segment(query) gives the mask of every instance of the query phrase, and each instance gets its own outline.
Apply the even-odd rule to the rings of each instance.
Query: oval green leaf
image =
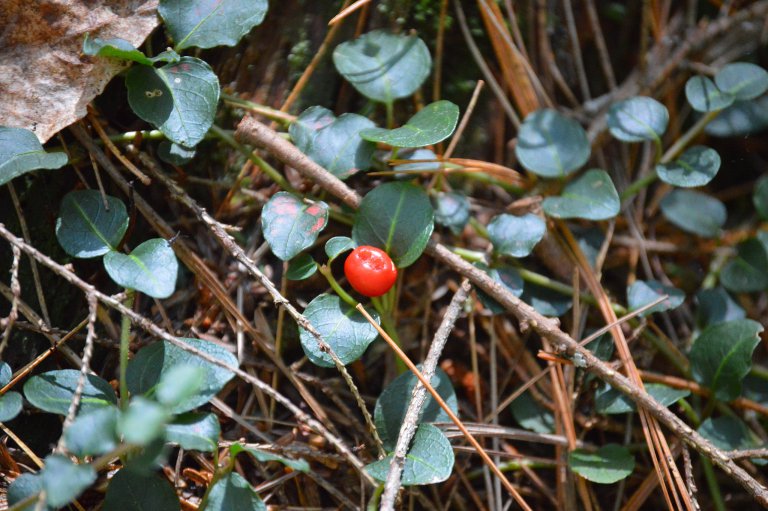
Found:
[[[160,142],[158,149],[158,157],[162,160],[170,164],[178,166],[188,163],[193,159],[197,151],[166,140]]]
[[[320,106],[311,106],[302,112],[289,126],[289,134],[294,144],[303,152],[308,154],[314,139],[318,131],[334,122],[336,117],[331,110]]]
[[[515,153],[521,164],[530,171],[540,176],[547,177],[560,177],[570,174],[584,165],[590,157],[591,148],[585,131],[577,121],[570,119],[551,109],[536,110],[527,116],[520,128]]]
[[[392,34],[383,30],[377,30],[365,34],[354,40],[343,43],[336,47],[333,54],[334,64],[339,73],[363,95],[375,101],[391,103],[396,99],[412,95],[428,77],[431,69],[431,56],[425,43],[419,38],[413,35]]]
[[[298,281],[306,279],[315,274],[318,268],[318,265],[309,253],[302,253],[290,260],[286,273],[286,278],[289,280]]]
[[[515,296],[520,297],[524,289],[524,282],[517,269],[511,266],[507,266],[501,265],[491,268],[482,263],[475,263],[474,265],[484,271],[494,280],[499,283]],[[493,314],[503,314],[507,310],[495,300],[480,289],[476,289],[477,296],[483,305]]]
[[[109,452],[117,446],[119,442],[117,432],[118,408],[112,406],[108,406],[85,413],[81,413],[64,432],[65,441],[68,451],[79,457],[100,455]]]
[[[43,491],[45,491],[47,504],[56,508],[62,507],[72,501],[96,480],[97,474],[90,464],[75,464],[68,458],[62,455],[56,454],[46,457],[44,469],[40,473]]]
[[[288,261],[315,242],[319,233],[326,227],[328,219],[328,206],[323,202],[306,203],[289,192],[279,192],[272,196],[262,210],[261,220],[264,236],[274,254],[283,261]]]
[[[394,450],[403,420],[411,399],[412,392],[418,381],[417,377],[409,371],[398,376],[384,388],[376,402],[374,413],[374,422],[385,449],[389,451]],[[453,412],[458,414],[458,404],[456,395],[449,377],[442,369],[438,368],[430,381],[432,385]],[[438,404],[432,396],[428,395],[419,415],[418,423],[446,422],[450,421],[450,417]],[[417,366],[421,371],[421,365]]]
[[[732,137],[743,136],[753,134],[763,130],[768,126],[768,95],[756,99],[747,101],[739,101],[724,110],[713,120],[706,126],[705,131],[708,135],[719,137]]]
[[[638,280],[628,287],[627,292],[627,297],[629,310],[633,311],[657,300],[667,294],[667,299],[643,312],[641,316],[647,316],[653,313],[669,310],[679,307],[685,301],[685,293],[679,289],[674,287],[665,285],[655,280],[642,281]]]
[[[768,175],[765,175],[757,180],[753,194],[753,203],[757,212],[761,219],[768,220]]]
[[[577,449],[570,452],[568,458],[569,468],[584,478],[592,482],[602,484],[612,484],[628,477],[634,469],[635,459],[626,447],[615,444],[607,444],[594,452],[590,452],[583,449]]]
[[[712,390],[716,398],[725,401],[730,401],[738,397],[741,391],[742,381],[751,368],[752,353],[759,342],[759,333],[763,331],[763,327],[755,321],[744,319],[721,323],[708,327],[697,337],[692,346],[690,353],[691,370],[696,381]]]
[[[0,360],[0,387],[4,387],[6,385],[11,381],[13,373],[12,368],[4,361]]]
[[[418,172],[433,172],[441,169],[442,165],[437,156],[432,150],[424,148],[419,148],[415,149],[408,149],[397,152],[397,159],[402,160],[410,160],[414,163],[402,163],[394,166],[393,170],[397,172],[407,172],[411,173]],[[397,174],[398,177],[406,177],[407,179],[408,174]],[[391,158],[391,154],[386,158]]]
[[[617,103],[611,106],[608,114],[607,123],[611,134],[616,138],[625,142],[638,142],[654,140],[659,141],[666,130],[669,120],[669,115],[665,106],[651,97],[638,96]]]
[[[595,399],[595,408],[598,413],[605,414],[620,414],[635,411],[636,407],[632,400],[620,392],[607,385],[606,385],[596,392]],[[647,393],[663,406],[668,407],[681,399],[690,395],[690,391],[683,389],[675,389],[662,384],[650,383],[643,384]]]
[[[140,118],[155,125],[173,142],[191,149],[202,140],[213,123],[220,92],[218,79],[208,64],[200,59],[189,57],[182,57],[179,62],[156,68],[145,66],[135,66],[130,69],[126,77],[126,84],[128,91],[128,101],[132,109]]]
[[[396,182],[383,184],[374,189],[364,197],[355,216],[352,232],[352,238],[358,246],[369,245],[381,248],[390,255],[398,268],[406,267],[415,262],[424,250],[434,227],[434,213],[428,197],[422,188],[409,183]]]
[[[198,392],[204,381],[206,370],[196,365],[182,364],[178,364],[171,368],[163,374],[156,389],[155,397],[158,402],[164,405],[171,407],[185,401]]]
[[[69,369],[52,371],[31,377],[24,385],[24,395],[31,404],[44,411],[66,416],[81,374],[79,370]],[[108,407],[116,404],[117,400],[113,389],[108,382],[94,375],[86,375],[78,412],[84,414],[104,407]]]
[[[706,185],[716,176],[721,164],[721,159],[718,153],[714,149],[704,146],[694,146],[685,151],[677,160],[667,164],[660,164],[656,166],[656,172],[661,180],[672,185],[682,187],[696,187]]]
[[[144,394],[154,390],[163,377],[175,367],[181,365],[193,365],[205,369],[205,377],[202,385],[198,392],[176,405],[167,408],[170,413],[181,413],[189,411],[206,403],[222,389],[226,383],[234,377],[234,373],[222,367],[213,365],[199,357],[167,341],[159,341],[142,348],[130,362],[128,366],[127,377],[128,388],[132,395]],[[183,342],[232,367],[238,367],[237,358],[229,351],[217,344],[193,338],[178,338]]]
[[[56,236],[63,249],[71,256],[81,258],[90,258],[102,255],[118,246],[128,228],[129,218],[124,203],[119,199],[108,195],[103,196],[97,190],[79,190],[68,193],[62,201],[56,224]]]
[[[733,299],[724,288],[720,287],[709,289],[704,289],[698,292],[696,296],[698,307],[696,315],[699,324],[705,327],[711,325],[728,321],[743,319],[746,317],[746,313],[742,307],[737,303]]]
[[[459,234],[469,221],[470,213],[470,202],[466,195],[460,192],[438,192],[438,195],[432,197],[432,202],[434,209],[434,214],[435,222],[448,228],[455,234]]]
[[[530,304],[536,311],[545,316],[558,317],[566,313],[572,307],[572,299],[553,290],[530,282],[526,282],[522,293],[520,297],[524,302]]]
[[[34,133],[25,129],[0,126],[0,185],[4,185],[16,177],[37,169],[58,169],[67,163],[68,159],[65,153],[61,152],[47,153]]]
[[[546,434],[550,434],[555,432],[555,420],[552,412],[540,404],[533,397],[529,391],[525,391],[512,402],[510,406],[510,410],[515,420],[524,428],[537,433]]]
[[[711,79],[703,76],[693,76],[686,82],[685,91],[686,97],[694,110],[701,112],[710,112],[724,109],[731,105],[734,101],[734,95],[720,90]]]
[[[22,395],[14,391],[9,391],[0,396],[0,422],[8,422],[15,418],[21,411],[23,407]]]
[[[252,456],[253,458],[262,463],[277,462],[299,472],[308,473],[310,469],[309,463],[305,460],[295,460],[266,451],[250,447],[245,447],[237,443],[233,443],[230,448],[230,452],[235,456],[241,452],[246,452]]]
[[[660,206],[662,213],[667,220],[684,231],[704,237],[717,237],[726,221],[727,211],[723,203],[716,199],[705,194],[696,191],[675,189],[662,199]]]
[[[126,443],[144,446],[162,437],[165,425],[170,419],[170,414],[165,407],[153,401],[140,396],[132,397],[128,409],[122,412],[118,420],[117,429]]]
[[[507,214],[500,214],[493,218],[488,226],[488,233],[495,252],[518,258],[528,256],[536,245],[542,238],[546,231],[546,224],[541,218],[534,214],[529,213],[523,216],[518,216]]]
[[[178,268],[178,261],[167,240],[158,238],[148,240],[138,246],[128,255],[113,251],[108,252],[104,257],[103,261],[106,271],[115,282],[121,286],[139,291],[155,298],[168,298],[175,290]]]
[[[373,128],[362,130],[359,135],[367,141],[383,143],[393,147],[406,148],[415,148],[439,143],[449,137],[456,128],[459,116],[459,107],[447,100],[442,100],[430,104],[426,106],[407,121],[405,125],[395,129]]]
[[[565,187],[560,196],[545,198],[542,204],[542,208],[547,215],[559,218],[581,218],[591,220],[603,220],[615,217],[620,212],[620,199],[615,187],[606,171],[599,169],[590,169]]]
[[[209,413],[189,413],[180,415],[174,418],[173,422],[166,425],[165,430],[165,437],[167,442],[177,444],[182,448],[186,450],[194,450],[204,452],[211,452],[215,450],[218,444],[220,433],[220,427],[218,419],[215,414]]]
[[[401,481],[403,486],[435,484],[446,480],[451,475],[455,459],[452,446],[441,430],[430,424],[421,423],[415,433],[410,447],[406,455]],[[375,479],[382,482],[386,480],[393,454],[391,454],[384,458],[366,466],[366,471]]]
[[[728,290],[736,293],[761,291],[768,288],[768,254],[762,242],[755,238],[750,238],[738,244],[736,257],[730,260],[722,269],[720,275],[720,282]]]
[[[158,11],[176,44],[176,50],[192,47],[209,48],[217,46],[233,46],[254,27],[260,24],[264,19],[268,6],[267,0],[252,0],[245,2],[241,0],[160,0]]]
[[[310,302],[305,310],[304,315],[320,334],[344,365],[358,359],[378,336],[376,329],[354,308],[344,302],[337,295],[321,294]],[[311,362],[322,367],[335,367],[332,358],[325,352],[320,349],[317,339],[308,332],[299,327],[300,342],[305,353]],[[374,314],[374,318],[378,321],[378,317]]]
[[[328,240],[325,245],[325,251],[330,261],[332,261],[341,254],[354,249],[356,246],[354,242],[351,238],[344,236],[335,236]]]
[[[143,65],[149,66],[153,66],[153,61],[142,52],[134,47],[129,41],[120,38],[104,39],[96,37],[92,38],[86,33],[82,50],[85,55],[115,58],[136,62]]]
[[[42,490],[42,479],[40,474],[25,473],[17,477],[10,485],[7,492],[7,501],[9,505],[13,506],[35,495],[39,494]],[[21,509],[25,511],[37,510],[35,506],[36,504],[36,499]],[[43,509],[47,511],[55,509],[46,505],[42,505]]]
[[[756,437],[742,421],[736,417],[726,416],[715,418],[708,418],[702,422],[698,430],[701,435],[720,449],[728,451],[752,449],[760,447],[760,443]]]
[[[160,511],[180,511],[179,497],[166,479],[152,472],[147,473],[140,471],[128,469],[122,469],[111,479],[104,498],[102,511],[145,511],[149,509]]]
[[[235,472],[231,472],[218,479],[209,492],[207,498],[203,511],[230,511],[234,510],[243,511],[266,511],[266,506],[252,487],[242,476]]]
[[[733,96],[740,101],[753,99],[762,95],[768,88],[768,72],[761,67],[750,63],[743,62],[729,63],[721,69],[715,76],[715,83],[720,90]]]

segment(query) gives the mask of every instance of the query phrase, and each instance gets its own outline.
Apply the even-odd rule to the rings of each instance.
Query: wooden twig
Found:
[[[385,483],[380,506],[380,511],[388,511],[394,509],[397,494],[401,484],[401,477],[407,452],[417,428],[421,411],[427,398],[427,391],[419,381],[413,389],[409,403],[404,416]],[[433,340],[421,368],[422,373],[427,381],[431,381],[435,373],[440,356],[470,291],[470,286],[466,278],[461,284],[451,301],[440,325],[434,336]]]
[[[0,341],[0,360],[2,360],[2,355],[8,344],[13,327],[18,317],[18,307],[21,291],[18,276],[21,253],[19,247],[12,247],[13,257],[11,267],[11,283],[10,287],[12,295],[11,300],[11,309],[7,317],[3,319],[4,323],[2,338]]]

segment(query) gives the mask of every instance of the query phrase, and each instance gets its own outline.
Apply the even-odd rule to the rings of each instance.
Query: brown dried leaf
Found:
[[[43,143],[65,127],[85,116],[87,104],[102,91],[112,77],[125,68],[125,64],[117,60],[83,55],[81,51],[86,32],[93,37],[126,39],[137,48],[159,23],[156,13],[157,0],[44,0],[31,4],[24,0],[3,0],[0,12],[0,47],[4,49],[0,54],[0,125],[31,129]]]

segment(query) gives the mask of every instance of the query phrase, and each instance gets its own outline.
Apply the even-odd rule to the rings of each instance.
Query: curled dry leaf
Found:
[[[0,49],[0,88],[2,92],[4,108],[0,110],[0,125],[29,129],[35,132],[41,142],[45,142],[63,128],[85,116],[87,104],[101,92],[114,75],[124,69],[125,64],[118,60],[84,56],[81,51],[84,37],[87,32],[93,37],[125,39],[135,46],[139,46],[158,24],[157,0],[68,0],[46,3],[44,7],[30,8],[29,3],[22,0],[5,0],[0,11]]]

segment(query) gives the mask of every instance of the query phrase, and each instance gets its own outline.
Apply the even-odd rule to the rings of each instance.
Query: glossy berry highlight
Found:
[[[390,256],[381,249],[370,246],[361,246],[354,249],[347,258],[344,265],[344,271],[348,281],[355,291],[367,297],[376,297],[385,294],[395,283],[397,276],[397,270]]]

